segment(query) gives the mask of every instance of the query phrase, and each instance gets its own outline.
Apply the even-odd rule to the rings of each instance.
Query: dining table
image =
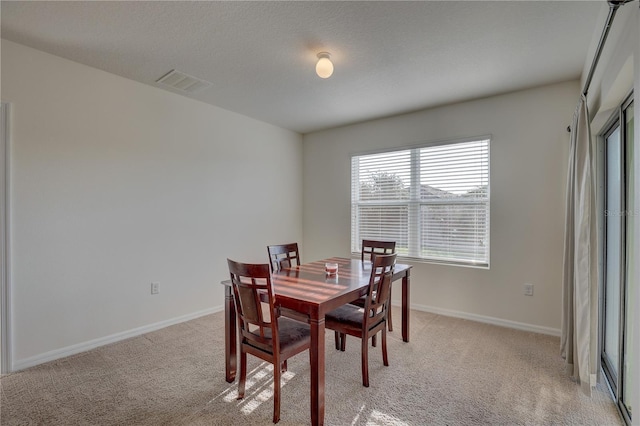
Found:
[[[367,293],[372,266],[371,262],[358,259],[333,257],[283,269],[272,273],[272,284],[277,304],[283,308],[283,316],[288,311],[295,311],[297,319],[301,316],[309,323],[311,335],[310,352],[310,387],[311,425],[324,425],[325,399],[325,314],[330,311],[355,300]],[[226,280],[222,282],[225,289],[225,380],[230,383],[235,380],[237,368],[238,338],[235,304],[231,282]],[[401,332],[403,342],[409,342],[410,282],[411,265],[395,263],[392,281],[402,280],[402,317]],[[338,263],[338,271],[334,274],[328,274],[325,270],[326,263]]]

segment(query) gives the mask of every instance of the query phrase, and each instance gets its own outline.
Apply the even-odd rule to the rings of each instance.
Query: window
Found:
[[[489,217],[490,207],[489,172],[489,137],[477,140],[443,143],[407,149],[356,156],[352,156],[352,203],[351,252],[360,252],[362,239],[396,240],[396,250],[399,256],[440,262],[489,267]]]

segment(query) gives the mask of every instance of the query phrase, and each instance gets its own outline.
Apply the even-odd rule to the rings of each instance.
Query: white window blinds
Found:
[[[489,179],[489,138],[485,139],[443,144],[352,157],[352,219],[351,250],[355,253],[361,251],[361,239],[386,240],[396,241],[396,252],[404,257],[481,266],[489,266],[489,218],[490,202]]]

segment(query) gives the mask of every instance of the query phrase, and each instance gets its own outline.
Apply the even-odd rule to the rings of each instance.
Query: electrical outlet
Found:
[[[159,294],[159,282],[152,282],[151,285],[151,293],[152,295]]]
[[[534,286],[533,284],[525,283],[524,286],[524,295],[529,296],[533,296],[534,290]]]

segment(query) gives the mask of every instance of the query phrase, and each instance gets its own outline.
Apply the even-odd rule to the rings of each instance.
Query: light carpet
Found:
[[[346,352],[334,351],[333,333],[327,331],[326,356],[325,425],[623,425],[604,386],[598,385],[591,398],[584,395],[576,384],[566,376],[560,355],[558,338],[411,310],[411,342],[403,343],[399,329],[389,334],[389,367],[383,367],[380,345],[370,351],[370,388],[362,387],[361,380],[359,339],[348,338]],[[5,425],[271,425],[273,407],[271,366],[251,356],[248,360],[249,375],[245,400],[237,400],[237,383],[228,384],[224,378],[224,313],[217,313],[1,377],[0,424]],[[289,360],[288,371],[283,378],[280,426],[310,424],[308,351]],[[400,312],[394,308],[394,318],[400,318]]]

